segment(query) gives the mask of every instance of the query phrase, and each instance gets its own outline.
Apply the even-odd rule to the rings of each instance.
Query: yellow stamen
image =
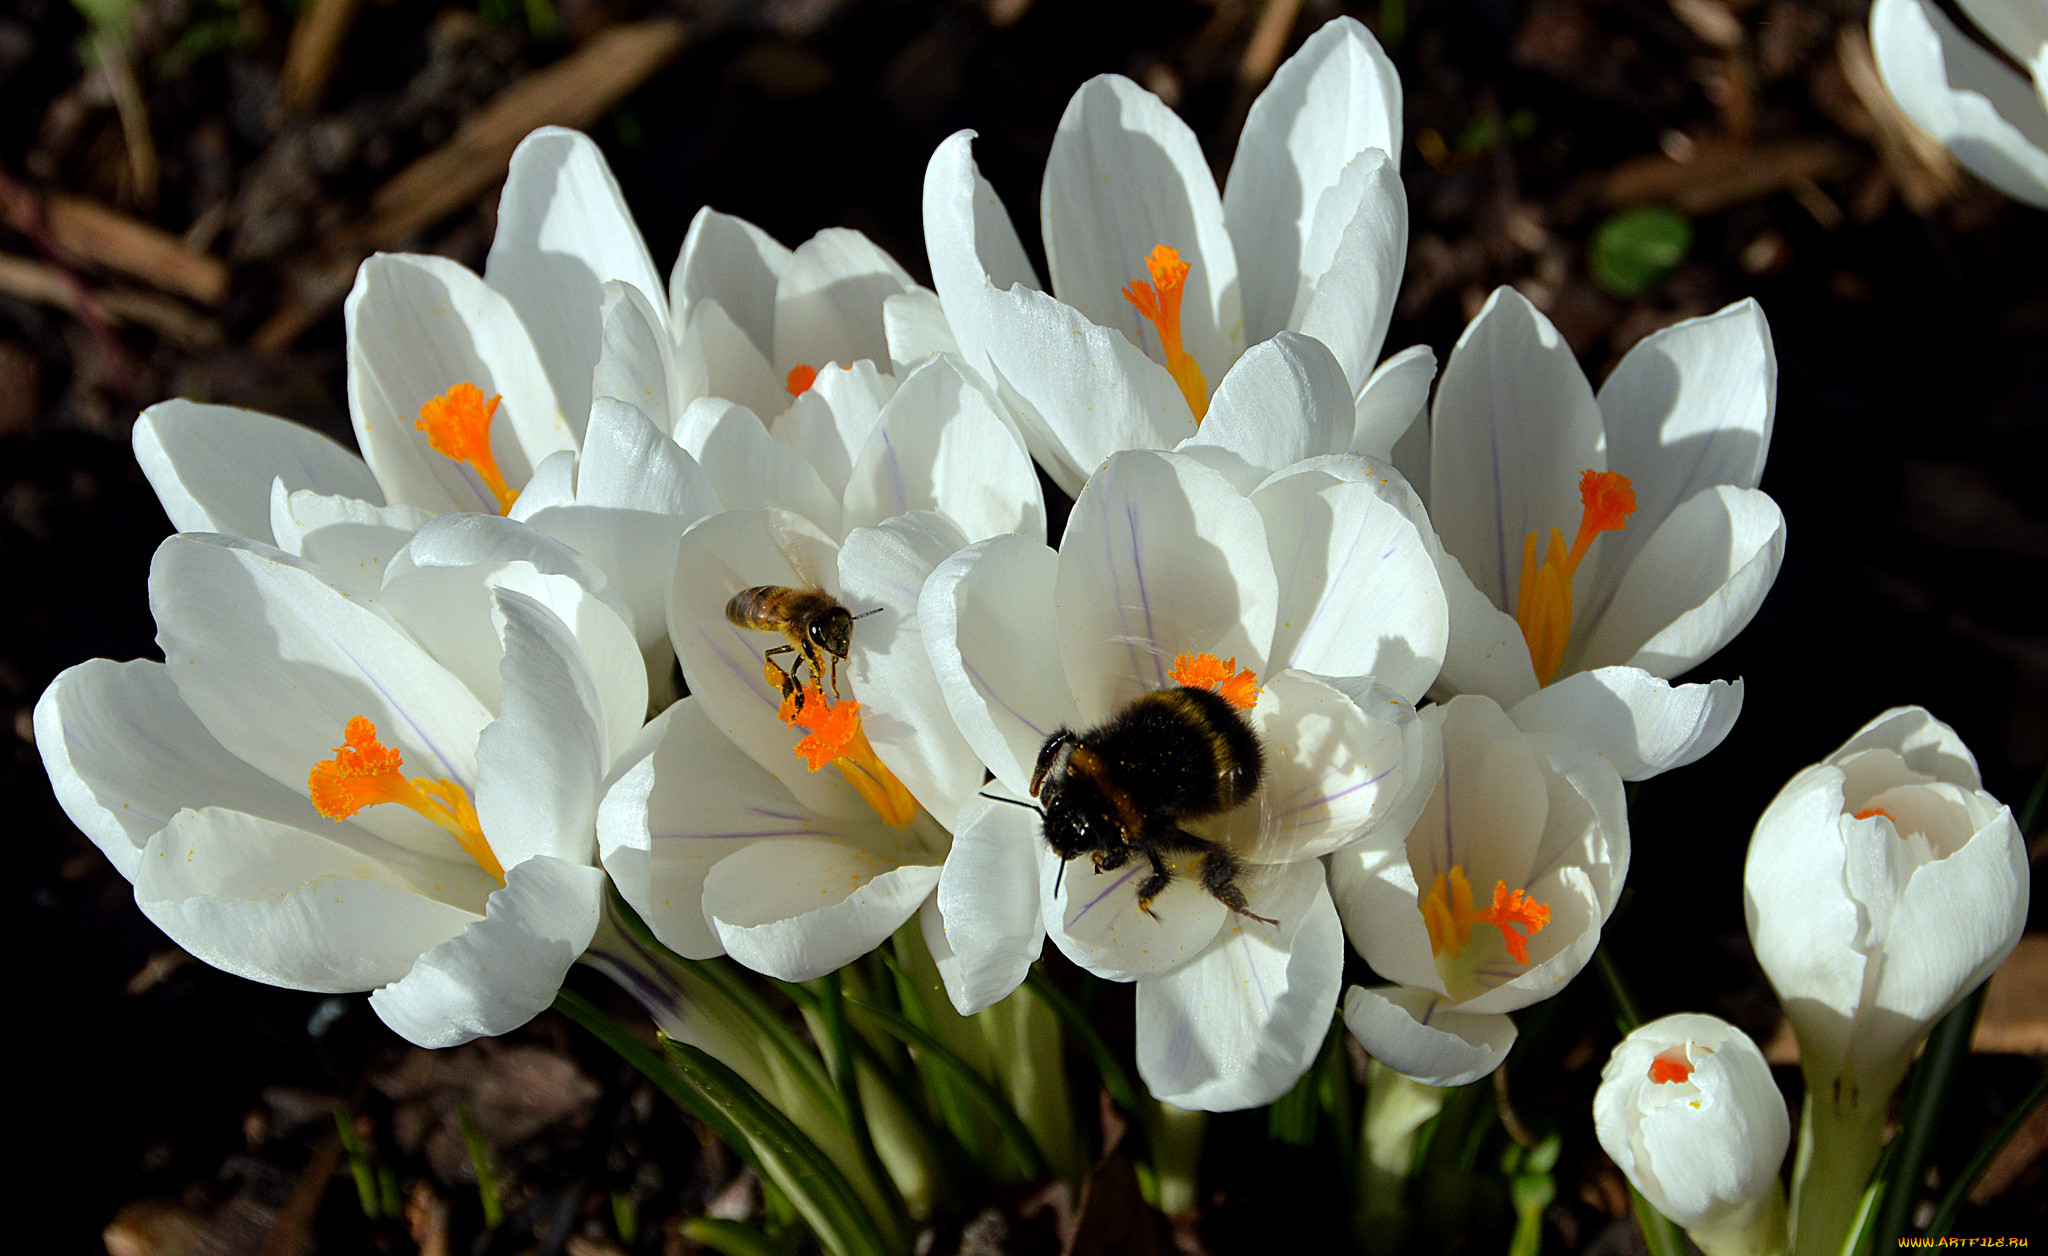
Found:
[[[1549,923],[1551,909],[1529,897],[1526,890],[1509,890],[1504,880],[1496,882],[1491,905],[1485,910],[1475,909],[1469,881],[1461,865],[1454,865],[1447,874],[1439,874],[1429,890],[1418,899],[1434,955],[1457,959],[1477,924],[1486,924],[1500,930],[1510,958],[1526,967],[1530,962],[1526,943]]]
[[[1238,709],[1247,710],[1256,705],[1261,689],[1254,671],[1237,669],[1236,659],[1220,660],[1213,654],[1206,653],[1195,655],[1183,653],[1177,655],[1168,678],[1181,686],[1208,689],[1222,696]]]
[[[432,450],[446,457],[467,464],[477,473],[497,501],[500,514],[508,514],[519,495],[508,486],[492,452],[489,429],[502,395],[485,398],[477,386],[463,381],[421,407],[416,429],[427,433]]]
[[[1198,424],[1205,415],[1208,403],[1206,382],[1198,362],[1182,346],[1181,307],[1186,279],[1192,267],[1173,248],[1161,243],[1145,259],[1151,282],[1132,280],[1123,288],[1123,295],[1159,332],[1166,367],[1183,393]]]
[[[1572,578],[1599,533],[1622,529],[1637,507],[1629,478],[1617,472],[1587,470],[1581,475],[1582,518],[1573,544],[1567,551],[1560,529],[1550,528],[1547,549],[1538,563],[1539,533],[1531,531],[1525,539],[1516,612],[1539,684],[1546,685],[1555,677],[1569,645],[1572,620]]]
[[[803,684],[800,709],[798,692],[786,693],[777,716],[787,726],[804,730],[806,735],[797,742],[793,751],[814,772],[833,765],[885,823],[904,828],[915,819],[918,804],[899,780],[879,759],[861,727],[858,701],[830,702],[814,679]]]
[[[503,885],[505,871],[484,837],[475,808],[467,793],[455,782],[432,778],[407,778],[398,770],[404,765],[401,752],[378,742],[374,722],[358,714],[346,723],[344,745],[336,747],[334,758],[317,762],[309,772],[308,791],[318,813],[339,823],[367,807],[389,803],[404,805],[449,832],[479,867]]]

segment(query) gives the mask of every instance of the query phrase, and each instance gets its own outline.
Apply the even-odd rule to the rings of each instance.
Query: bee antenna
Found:
[[[849,616],[850,620],[856,620],[868,617],[878,613],[885,608],[877,607],[868,611]]]
[[[988,793],[984,791],[978,795],[992,800],[1019,806],[1035,811],[1043,818],[1044,813],[1043,808],[1039,805]]]
[[[1066,861],[1062,859],[1057,873],[1053,892],[1056,897],[1060,891],[1060,888],[1063,882],[1064,872]]]

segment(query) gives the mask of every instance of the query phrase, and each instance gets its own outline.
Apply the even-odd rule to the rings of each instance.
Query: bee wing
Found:
[[[804,517],[785,510],[773,510],[769,517],[769,529],[772,540],[803,586],[835,593],[838,587],[837,570],[837,547],[814,525]]]

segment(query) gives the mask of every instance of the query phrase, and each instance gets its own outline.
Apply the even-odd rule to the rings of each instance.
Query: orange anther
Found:
[[[492,450],[489,431],[502,396],[496,394],[486,399],[479,388],[465,381],[422,405],[415,429],[427,433],[431,449],[444,456],[472,467],[494,496],[501,514],[508,514],[519,495],[507,485]]]
[[[1247,710],[1256,705],[1260,692],[1256,674],[1248,669],[1238,670],[1235,657],[1221,661],[1213,654],[1205,653],[1197,655],[1182,653],[1177,655],[1168,678],[1185,687],[1208,689],[1221,695],[1237,709]]]
[[[412,810],[447,831],[482,870],[504,884],[504,870],[483,835],[477,813],[467,793],[455,782],[431,778],[407,778],[402,775],[403,753],[378,741],[374,723],[360,714],[347,720],[343,745],[335,748],[335,757],[315,763],[309,773],[308,792],[320,815],[339,822],[368,807],[392,802]]]
[[[1655,1084],[1681,1083],[1688,1081],[1696,1066],[1692,1063],[1686,1044],[1681,1044],[1666,1049],[1653,1057],[1648,1074],[1650,1081]]]
[[[1555,677],[1569,645],[1572,624],[1573,578],[1598,534],[1623,528],[1636,509],[1635,495],[1628,477],[1617,472],[1584,470],[1580,480],[1582,516],[1574,542],[1567,551],[1560,529],[1550,528],[1547,546],[1541,546],[1539,532],[1531,532],[1524,539],[1522,569],[1515,616],[1522,630],[1539,684],[1547,685]]]
[[[786,391],[792,396],[800,396],[812,387],[817,377],[816,369],[808,365],[799,364],[789,371],[786,378]]]
[[[1182,392],[1198,422],[1205,416],[1208,399],[1205,379],[1198,363],[1183,347],[1181,309],[1190,263],[1182,260],[1176,249],[1161,243],[1145,259],[1151,282],[1131,280],[1122,293],[1143,318],[1153,323],[1160,337],[1165,365]]]

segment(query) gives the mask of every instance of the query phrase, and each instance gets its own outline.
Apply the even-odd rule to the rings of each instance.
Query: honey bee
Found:
[[[1263,753],[1255,732],[1228,700],[1209,689],[1182,686],[1145,693],[1103,724],[1079,733],[1063,727],[1054,731],[1041,747],[1030,783],[1031,796],[1040,799],[1045,841],[1065,861],[1091,852],[1097,872],[1113,871],[1142,856],[1152,870],[1137,888],[1138,906],[1152,916],[1151,902],[1168,887],[1175,875],[1163,856],[1175,853],[1198,854],[1200,885],[1231,912],[1272,925],[1277,922],[1253,913],[1237,880],[1243,870],[1239,858],[1224,845],[1188,832],[1181,824],[1223,814],[1253,797],[1263,774]]]
[[[729,622],[740,628],[781,633],[786,641],[763,652],[764,666],[777,674],[784,698],[794,694],[798,712],[802,709],[802,685],[797,673],[802,663],[810,664],[812,679],[828,686],[834,698],[838,695],[837,667],[849,654],[852,622],[876,611],[854,615],[821,588],[762,585],[740,590],[727,603],[724,614]],[[799,659],[785,669],[774,656],[795,653]]]

